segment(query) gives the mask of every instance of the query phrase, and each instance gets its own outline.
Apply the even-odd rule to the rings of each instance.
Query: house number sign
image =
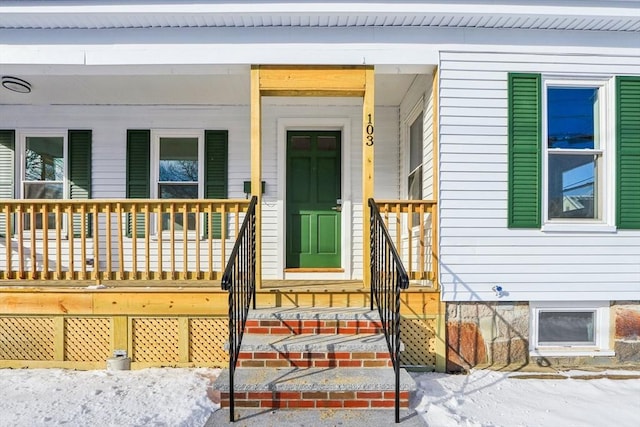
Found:
[[[372,119],[371,114],[368,114],[368,123],[366,127],[366,143],[364,143],[368,146],[373,146],[374,144],[374,127],[372,123]]]

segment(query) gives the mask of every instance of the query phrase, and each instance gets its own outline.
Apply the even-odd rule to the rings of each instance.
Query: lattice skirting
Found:
[[[214,317],[185,317],[69,316],[0,316],[0,366],[59,366],[94,368],[103,368],[115,349],[126,350],[136,366],[194,366],[225,367],[228,363],[228,354],[224,348],[228,335],[226,318]],[[33,365],[28,362],[38,362]]]
[[[401,339],[404,345],[404,350],[400,356],[401,365],[418,366],[436,366],[436,319],[432,318],[423,319],[419,318],[408,318],[402,317],[400,325],[401,331]]]

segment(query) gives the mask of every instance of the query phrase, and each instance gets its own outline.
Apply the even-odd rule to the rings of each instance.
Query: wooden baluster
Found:
[[[183,280],[187,279],[188,273],[188,221],[187,204],[183,203],[182,207],[183,233],[183,269],[182,276]]]
[[[9,204],[5,204],[4,208],[5,216],[5,237],[6,255],[6,259],[5,278],[9,279],[13,278],[12,269],[12,222],[11,207]]]
[[[413,277],[412,276],[413,268],[413,205],[410,201],[407,206],[407,211],[408,219],[407,223],[408,227],[408,269],[407,267],[409,278]]]
[[[86,216],[86,206],[83,202],[80,206],[80,231],[81,241],[80,239],[81,247],[81,280],[87,280],[87,253]],[[73,229],[72,232],[73,235]]]
[[[150,219],[149,203],[147,202],[144,206],[144,211],[145,225],[144,230],[145,236],[144,240],[145,246],[145,268],[143,276],[144,280],[149,280],[150,272]]]
[[[49,261],[48,257],[49,253],[48,248],[49,241],[48,236],[49,227],[48,226],[48,204],[43,202],[41,210],[43,221],[42,243],[43,247],[42,254],[42,270],[40,274],[40,278],[44,280],[49,280]]]
[[[226,209],[227,207],[225,203],[222,203],[221,210],[221,240],[220,238],[221,246],[221,270],[223,273],[226,265],[226,246],[227,224],[227,220],[226,222],[227,214]],[[236,239],[237,237],[237,231],[236,233]]]
[[[163,251],[162,228],[162,204],[158,202],[156,206],[157,212],[156,228],[157,246],[157,278],[160,280],[164,278],[163,271]]]
[[[74,226],[73,205],[69,204],[66,209],[67,215],[67,237],[69,244],[69,260],[67,276],[67,280],[73,280],[75,277],[75,263],[74,232]]]
[[[420,220],[419,229],[419,251],[420,255],[419,264],[419,271],[420,279],[424,279],[425,267],[425,231],[424,222],[425,216],[424,203],[421,203],[419,207],[419,222]]]
[[[25,279],[24,254],[24,221],[23,210],[22,205],[17,205],[17,222],[18,248],[18,259],[19,263],[18,268],[18,279]]]
[[[170,219],[169,223],[170,233],[170,276],[171,280],[175,280],[175,204],[170,202]]]
[[[31,222],[30,224],[31,238],[30,240],[31,244],[31,267],[30,278],[34,279],[36,275],[36,265],[37,259],[36,252],[36,206],[33,204],[31,204],[29,209]]]
[[[116,203],[117,224],[118,246],[118,280],[124,280],[125,273],[124,270],[124,228],[123,219],[124,211],[121,202]]]
[[[131,211],[132,225],[132,270],[130,273],[130,279],[137,280],[137,219],[137,204],[133,203],[130,210]]]
[[[113,271],[112,254],[112,215],[111,204],[107,203],[104,208],[105,214],[106,214],[105,221],[105,231],[106,253],[106,269],[103,278],[107,280],[111,280]]]
[[[212,237],[213,233],[213,207],[212,203],[208,203],[207,208],[208,213],[207,218],[208,223],[207,226],[207,234],[206,239],[207,237],[208,251],[208,279],[213,281],[213,270],[214,272],[213,265],[213,241]]]
[[[94,250],[93,257],[93,278],[96,282],[97,285],[101,279],[100,272],[100,266],[99,243],[98,215],[98,206],[95,202],[92,207],[93,216],[92,220],[93,234],[93,246]]]
[[[195,215],[195,263],[195,279],[197,280],[201,279],[201,267],[200,261],[201,252],[200,254],[201,232],[201,228],[200,224],[201,220],[201,205],[198,201],[195,205],[196,212]]]
[[[56,202],[55,207],[55,213],[56,235],[56,261],[55,276],[55,280],[62,280],[62,230],[63,224],[60,209],[60,204]]]

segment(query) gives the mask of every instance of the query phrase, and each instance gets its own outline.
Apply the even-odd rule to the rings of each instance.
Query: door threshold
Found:
[[[285,268],[284,271],[286,273],[318,273],[316,272],[325,273],[343,273],[345,269],[341,268]]]

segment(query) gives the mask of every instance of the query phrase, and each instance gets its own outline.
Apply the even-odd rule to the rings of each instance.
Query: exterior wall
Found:
[[[449,301],[475,301],[507,300],[512,301],[637,300],[640,282],[640,230],[620,230],[608,233],[587,232],[575,233],[544,232],[538,229],[507,229],[507,72],[528,72],[570,76],[609,76],[640,73],[640,56],[609,56],[595,47],[592,55],[570,54],[571,48],[555,47],[553,53],[522,53],[442,52],[440,70],[440,253],[443,299]],[[491,290],[494,285],[501,285],[504,291],[501,298]]]
[[[514,371],[529,365],[540,367],[552,367],[559,368],[577,366],[638,366],[640,362],[640,301],[616,301],[611,303],[611,346],[615,351],[615,356],[572,356],[568,353],[564,356],[534,356],[529,353],[530,310],[527,302],[487,302],[483,303],[457,302],[448,303],[446,313],[447,335],[447,371],[452,372],[464,371],[476,366],[487,366],[493,369],[508,368]]]
[[[126,198],[126,129],[227,129],[229,133],[229,147],[228,198],[244,198],[243,182],[250,179],[249,134],[249,107],[244,105],[230,106],[205,105],[201,106],[75,106],[49,106],[45,105],[23,106],[0,106],[1,128],[22,130],[35,129],[91,129],[93,133],[92,150],[92,198],[97,199]],[[284,208],[284,185],[278,173],[284,163],[281,153],[284,142],[278,140],[277,123],[284,118],[309,119],[307,129],[320,129],[328,123],[348,123],[347,134],[343,134],[343,153],[348,164],[343,164],[343,171],[350,171],[343,187],[343,199],[350,209],[345,209],[345,223],[352,224],[351,235],[344,237],[352,251],[343,257],[351,263],[346,269],[354,279],[362,276],[362,188],[361,167],[362,109],[357,99],[317,100],[280,100],[265,104],[263,122],[263,179],[266,183],[263,211],[263,278],[281,278],[284,235],[284,227],[280,226],[280,214]],[[376,107],[376,198],[398,198],[397,168],[399,152],[398,145],[398,107]],[[228,255],[234,241],[228,240]],[[205,260],[208,254],[205,249],[200,255]]]

